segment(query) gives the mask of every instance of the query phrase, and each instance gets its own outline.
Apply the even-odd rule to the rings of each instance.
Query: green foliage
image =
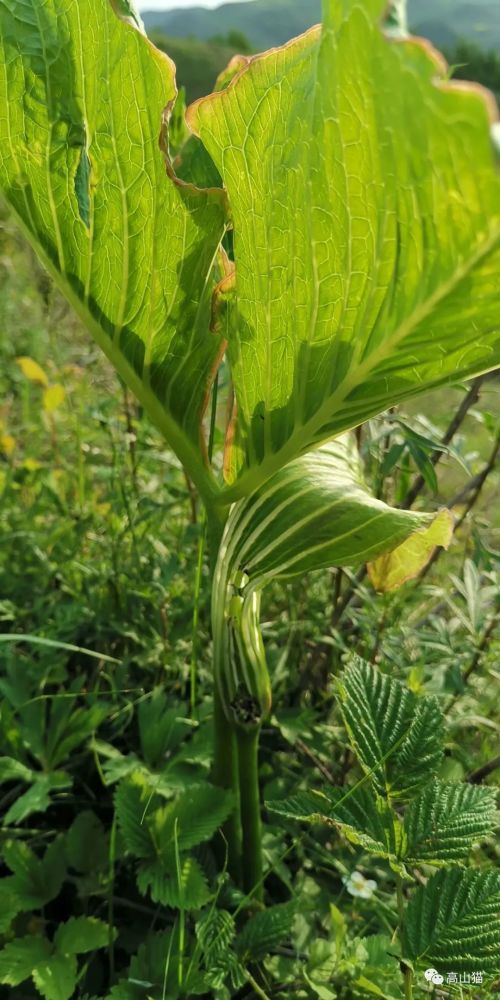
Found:
[[[442,759],[443,723],[438,703],[435,698],[418,698],[398,681],[383,674],[360,659],[355,659],[343,675],[339,685],[339,703],[351,744],[363,768],[370,776],[380,794],[392,800],[406,800],[414,795],[415,791],[427,782]]]
[[[491,145],[486,103],[477,92],[435,86],[440,64],[416,41],[388,46],[377,25],[384,4],[344,2],[324,4],[324,29],[313,29],[279,52],[253,60],[228,89],[197,102],[187,116],[217,165],[231,202],[237,270],[233,328],[229,337],[228,353],[238,404],[231,469],[242,474],[230,497],[243,496],[298,453],[429,387],[474,373],[474,352],[464,355],[462,347],[470,344],[467,308],[481,302],[477,342],[492,349],[487,368],[500,348],[490,320],[494,296],[491,275],[499,265],[498,205],[500,192]],[[351,103],[352,79],[356,79],[360,115],[367,126],[359,130]],[[476,178],[467,198],[457,187],[457,177]],[[440,345],[439,363],[428,338],[430,329]],[[387,176],[393,190],[388,202]]]
[[[285,818],[337,826],[349,841],[389,861],[398,881],[400,942],[406,959],[449,968],[497,970],[500,953],[500,936],[497,924],[500,881],[494,871],[452,870],[450,865],[466,863],[472,848],[490,835],[498,821],[496,790],[428,779],[438,765],[444,736],[441,715],[432,699],[417,699],[399,682],[389,678],[358,658],[346,668],[337,689],[344,722],[357,757],[367,776],[354,787],[301,793],[291,798],[268,803],[269,809]],[[415,890],[405,912],[401,878],[409,879],[409,866],[446,866],[443,870]],[[406,967],[407,996],[411,994],[411,970]],[[400,801],[410,800],[401,822]],[[429,741],[422,717],[433,732]]]
[[[436,963],[442,968],[481,969],[498,971],[500,964],[500,878],[498,872],[470,870],[466,872],[450,870],[439,872],[431,878],[425,886],[420,886],[415,892],[408,906],[405,927],[405,952],[413,961],[424,960],[427,964]]]
[[[42,908],[59,894],[65,875],[65,862],[61,837],[56,837],[46,850],[41,860],[23,841],[7,841],[3,848],[3,859],[12,874],[0,880],[0,897],[2,904],[0,915],[0,930],[6,931],[17,914]]]
[[[210,897],[206,876],[196,859],[186,855],[187,851],[210,839],[230,814],[232,806],[231,794],[213,786],[196,786],[181,794],[168,805],[163,805],[143,781],[120,782],[115,797],[116,817],[127,851],[140,860],[137,872],[137,884],[141,894],[150,895],[154,902],[177,909],[197,910],[205,905]]]
[[[490,834],[498,818],[496,811],[496,789],[486,788],[432,780],[410,804],[405,816],[405,830],[407,838],[406,854],[417,863],[444,864],[467,859],[474,844]]]
[[[400,996],[400,957],[408,986],[412,962],[444,961],[471,968],[475,943],[490,973],[496,968],[494,790],[479,786],[495,764],[492,708],[498,593],[495,526],[458,531],[449,579],[432,569],[431,585],[394,596],[386,583],[424,565],[411,549],[369,571],[384,597],[353,581],[350,565],[383,553],[416,529],[450,522],[437,506],[454,505],[461,516],[495,478],[496,416],[472,410],[466,435],[449,442],[444,424],[451,394],[440,397],[436,423],[400,412],[365,423],[349,446],[340,440],[317,453],[317,441],[426,387],[496,364],[497,332],[494,308],[498,184],[492,169],[486,116],[478,97],[431,81],[436,65],[417,45],[387,46],[376,25],[382,2],[325,3],[325,27],[277,54],[234,61],[218,81],[219,93],[190,114],[221,143],[216,165],[199,138],[188,136],[182,96],[175,103],[173,68],[133,26],[142,27],[128,0],[115,0],[116,21],[103,1],[0,2],[0,44],[5,60],[0,172],[9,203],[54,278],[145,407],[138,408],[107,366],[99,369],[52,286],[7,226],[0,229],[0,324],[9,333],[0,346],[0,526],[7,556],[0,566],[0,743],[3,816],[0,971],[15,1000],[41,993],[48,1000],[105,996],[118,1000],[264,995],[317,997]],[[217,743],[216,778],[232,784],[233,741],[210,697],[209,603],[201,582],[213,574],[220,539],[224,588],[214,599],[214,647],[222,634],[231,708],[257,729],[270,703],[266,658],[280,707],[264,728],[262,760],[246,760],[239,735],[239,795],[209,784],[214,714]],[[258,783],[274,805],[264,836],[263,911],[252,875],[253,900],[240,890],[234,807],[239,798],[258,847]],[[402,510],[417,472],[434,514]],[[217,371],[208,460],[203,415]],[[304,760],[329,779],[317,792]],[[315,821],[314,833],[294,828],[294,817]],[[259,625],[260,587],[266,581],[264,626]],[[445,758],[440,704],[449,717]],[[331,685],[347,652],[350,661],[338,685]],[[423,902],[412,877],[427,879]],[[242,859],[257,870],[246,839]],[[211,569],[204,562],[205,534],[210,545]],[[147,414],[175,451],[166,450]]]
[[[278,905],[256,914],[248,920],[237,941],[237,949],[240,955],[246,959],[257,960],[262,958],[277,946],[282,944],[290,937],[295,910],[294,903]]]
[[[145,20],[148,30],[159,28],[168,35],[181,38],[193,37],[207,39],[216,34],[227,32],[228,27],[243,32],[257,50],[263,50],[275,45],[281,45],[321,20],[321,0],[310,0],[306,5],[300,0],[254,0],[243,4],[231,4],[230,8],[210,10],[201,9],[194,1],[188,10],[145,11]],[[454,48],[462,39],[470,39],[483,49],[500,49],[500,33],[495,5],[486,0],[475,0],[457,5],[456,0],[408,0],[407,7],[411,30],[417,35],[427,37],[438,47]],[[474,79],[475,65],[471,64],[467,79]],[[392,6],[398,6],[397,0]]]
[[[2,58],[12,70],[11,87],[26,71],[38,96],[29,109],[13,101],[9,121],[2,119],[0,184],[25,231],[30,234],[43,261],[122,376],[163,431],[201,466],[197,453],[201,418],[213,366],[221,351],[217,338],[208,336],[215,253],[224,229],[222,194],[181,187],[167,173],[158,140],[164,106],[176,96],[173,65],[140,34],[116,19],[106,0],[48,9],[36,19],[30,5],[14,10],[2,4],[0,11]],[[189,358],[182,384],[178,382],[178,356]],[[38,158],[25,155],[43,136],[45,145]],[[111,49],[121,54],[108,74],[107,52]],[[19,45],[25,46],[26,66],[15,61]],[[107,98],[95,89],[97,80],[106,80]],[[53,174],[45,172],[45,159],[59,163]],[[148,273],[149,288],[146,295],[140,275]],[[67,36],[72,36],[79,51],[68,48]],[[50,123],[59,120],[62,125],[56,135]],[[99,22],[99,36],[94,35],[94,22]]]
[[[12,986],[17,986],[31,976],[36,987],[46,1000],[68,1000],[73,995],[77,980],[77,968],[76,955],[106,947],[110,939],[110,932],[108,926],[97,918],[71,918],[67,923],[60,924],[52,942],[43,936],[31,936],[17,939],[7,944],[0,953],[0,982]]]

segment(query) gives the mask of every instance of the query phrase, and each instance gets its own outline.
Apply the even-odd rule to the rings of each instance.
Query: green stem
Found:
[[[214,783],[220,787],[232,790],[235,802],[235,807],[231,815],[224,825],[223,832],[227,842],[227,856],[228,870],[236,882],[240,883],[241,869],[241,831],[239,817],[240,812],[239,791],[239,784],[236,739],[225,715],[216,685],[214,691],[214,750],[213,777]]]
[[[397,899],[399,919],[399,939],[402,941],[405,916],[405,909],[401,875],[396,875],[396,881]],[[413,1000],[413,973],[410,967],[403,963],[404,967],[404,992],[405,1000]]]
[[[240,809],[242,832],[243,889],[259,900],[263,898],[262,874],[262,833],[258,776],[258,753],[260,726],[249,732],[238,730],[237,734],[240,800]]]
[[[206,535],[206,513],[203,511],[200,527],[200,533],[198,543],[198,549],[193,601],[192,632],[192,652],[190,668],[190,698],[191,716],[195,719],[196,711],[196,703],[197,693],[196,688],[198,661],[199,639],[198,628],[199,630],[199,611],[201,590],[203,574],[203,565]]]
[[[240,883],[241,847],[241,833],[239,815],[239,788],[236,741],[232,728],[227,720],[216,683],[214,689],[214,755],[212,776],[216,785],[233,791],[235,809],[223,827],[223,832],[227,842],[227,862],[229,871],[236,882]],[[213,577],[228,511],[211,507],[207,509],[207,531],[206,535],[209,547],[210,566]]]

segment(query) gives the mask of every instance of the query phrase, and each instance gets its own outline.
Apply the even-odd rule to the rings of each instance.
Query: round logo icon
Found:
[[[425,979],[433,984],[440,985],[444,982],[444,978],[436,969],[430,968],[425,971]]]

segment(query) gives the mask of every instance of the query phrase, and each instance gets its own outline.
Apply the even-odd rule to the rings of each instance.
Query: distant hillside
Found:
[[[148,34],[157,47],[166,52],[175,63],[177,82],[179,86],[185,87],[188,103],[211,92],[217,77],[228,64],[234,54],[241,51],[241,46],[226,44],[215,41],[200,41],[196,39],[187,39],[165,35],[162,30],[151,29]]]
[[[244,33],[254,48],[259,51],[285,42],[321,19],[321,0],[255,0],[244,4],[227,3],[213,11],[194,6],[183,11],[147,12],[143,15],[147,28],[158,28],[168,35],[180,38],[196,38],[206,40],[234,29]],[[458,38],[464,38],[485,48],[497,48],[500,52],[500,0],[409,0],[410,22],[413,30],[428,37],[438,45],[452,46]]]
[[[275,45],[280,45],[319,21],[321,17],[321,0],[258,0],[240,4],[228,3],[214,10],[195,7],[180,11],[147,12],[142,15],[147,28],[156,27],[171,36],[207,39],[234,29],[241,31],[249,40],[255,50],[260,51]]]

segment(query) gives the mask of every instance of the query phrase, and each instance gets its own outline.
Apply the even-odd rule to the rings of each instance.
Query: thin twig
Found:
[[[441,446],[445,447],[449,446],[463,422],[470,408],[478,401],[481,387],[484,380],[485,376],[480,376],[474,380],[468,392],[464,397],[461,403],[449,424],[440,442]],[[410,509],[426,484],[423,476],[419,474],[408,491],[401,505],[405,509]],[[430,461],[433,466],[436,466],[443,456],[443,450],[436,449],[430,457]]]
[[[295,745],[300,752],[309,759],[320,772],[327,781],[330,784],[335,786],[337,784],[333,775],[326,766],[314,752],[305,744],[301,738],[296,738]]]
[[[500,620],[498,616],[498,607],[494,612],[493,617],[484,631],[483,635],[476,649],[469,665],[462,675],[462,683],[465,687],[471,675],[472,675],[480,664],[487,649],[490,641],[497,626],[500,625]],[[462,692],[457,692],[452,696],[445,709],[445,713],[449,712],[457,700],[460,696]]]
[[[497,756],[472,772],[471,772],[467,778],[467,782],[474,784],[480,784],[484,779],[497,770],[500,769],[500,756]]]
[[[454,528],[454,535],[458,532],[461,527],[478,500],[489,476],[495,467],[500,450],[500,430],[496,435],[492,451],[488,460],[481,471],[474,478],[474,485],[468,502],[464,510],[455,523]],[[435,549],[434,553],[429,561],[422,571],[419,577],[419,583],[424,579],[440,557],[444,549],[440,547]],[[454,497],[447,505],[450,510],[456,504],[457,500]]]

